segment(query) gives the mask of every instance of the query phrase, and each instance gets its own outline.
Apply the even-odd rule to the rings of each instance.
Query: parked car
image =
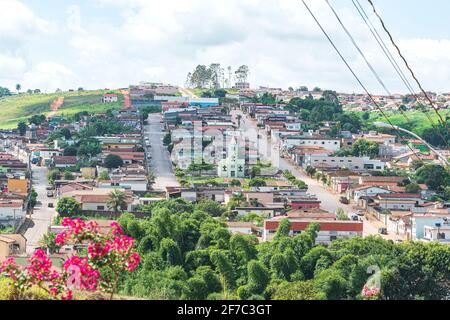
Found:
[[[378,231],[380,234],[387,235],[388,234],[387,229],[388,228],[381,227],[383,228],[379,228]]]
[[[48,207],[50,208],[54,208],[54,204],[52,203],[48,203]]]
[[[46,190],[53,190],[53,187],[52,186],[48,186],[47,185]]]
[[[350,203],[348,199],[345,197],[340,197],[340,200],[339,201],[344,204],[349,204]]]
[[[354,213],[351,217],[352,220],[355,221],[359,221],[359,216],[355,214]]]
[[[54,195],[53,191],[48,191],[47,193],[47,197],[53,197]]]

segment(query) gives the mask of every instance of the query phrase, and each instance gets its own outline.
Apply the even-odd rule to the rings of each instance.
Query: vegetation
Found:
[[[353,144],[351,148],[344,148],[334,153],[334,156],[342,156],[340,157],[351,156],[359,157],[366,156],[373,158],[378,157],[379,153],[379,147],[378,143],[371,141],[370,141],[362,139],[358,140]]]
[[[64,217],[75,216],[81,213],[81,204],[77,202],[74,198],[70,197],[64,197],[59,200],[56,209],[56,213],[57,211],[59,215]]]
[[[121,157],[117,155],[111,154],[110,154],[105,158],[104,162],[105,166],[110,169],[114,168],[118,168],[122,166],[123,165],[123,161]]]
[[[123,106],[122,97],[118,103],[108,104],[101,103],[101,97],[106,91],[102,90],[92,91],[60,92],[47,94],[35,93],[34,92],[11,96],[12,95],[2,95],[2,91],[0,87],[0,108],[2,112],[0,115],[0,128],[5,129],[12,129],[17,127],[18,123],[22,122],[27,123],[29,118],[35,115],[40,115],[47,116],[51,111],[51,104],[59,97],[64,97],[64,105],[54,114],[60,116],[73,116],[80,112],[87,111],[92,114],[104,113],[108,110],[113,109],[117,110]]]
[[[222,222],[203,211],[196,205],[178,199],[160,202],[151,206],[151,219],[138,219],[129,214],[123,214],[119,221],[126,234],[136,238],[138,250],[143,261],[134,274],[126,275],[118,290],[123,294],[152,299],[304,299],[309,300],[326,299],[443,299],[449,295],[448,277],[450,273],[450,247],[436,243],[409,242],[397,244],[375,236],[334,241],[328,248],[314,244],[319,229],[317,223],[312,223],[305,232],[293,237],[288,236],[290,225],[288,220],[283,220],[273,240],[258,244],[254,235],[229,234]],[[371,289],[376,279],[380,279],[381,291]],[[369,270],[380,270],[373,273]]]

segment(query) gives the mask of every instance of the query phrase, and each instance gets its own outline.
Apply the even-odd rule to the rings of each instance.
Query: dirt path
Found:
[[[50,108],[51,108],[51,112],[47,115],[47,119],[48,119],[54,116],[62,105],[64,104],[64,97],[58,97],[52,104]]]
[[[131,108],[131,101],[129,93],[130,92],[126,90],[122,90],[121,93],[123,94],[124,98],[124,108]]]

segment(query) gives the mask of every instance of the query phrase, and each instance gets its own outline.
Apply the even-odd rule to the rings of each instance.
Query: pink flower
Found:
[[[119,222],[113,222],[111,223],[112,231],[112,235],[114,236],[118,236],[123,234],[123,230],[122,229],[118,223]]]

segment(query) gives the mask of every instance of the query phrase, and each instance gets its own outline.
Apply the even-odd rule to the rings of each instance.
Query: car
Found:
[[[358,210],[356,213],[356,215],[360,216],[364,216],[364,212],[362,210]]]
[[[344,204],[349,204],[349,200],[345,197],[340,197],[339,201]]]
[[[53,191],[48,191],[47,193],[47,197],[53,197],[54,195]]]
[[[355,214],[351,216],[351,219],[354,221],[359,221],[360,220],[358,215],[355,215]]]
[[[383,234],[381,235],[386,235],[388,234],[387,230],[388,229],[383,227],[378,229],[378,233]]]
[[[52,186],[48,186],[47,185],[46,190],[53,190],[53,187]]]
[[[54,208],[54,204],[52,203],[48,203],[48,208]]]

